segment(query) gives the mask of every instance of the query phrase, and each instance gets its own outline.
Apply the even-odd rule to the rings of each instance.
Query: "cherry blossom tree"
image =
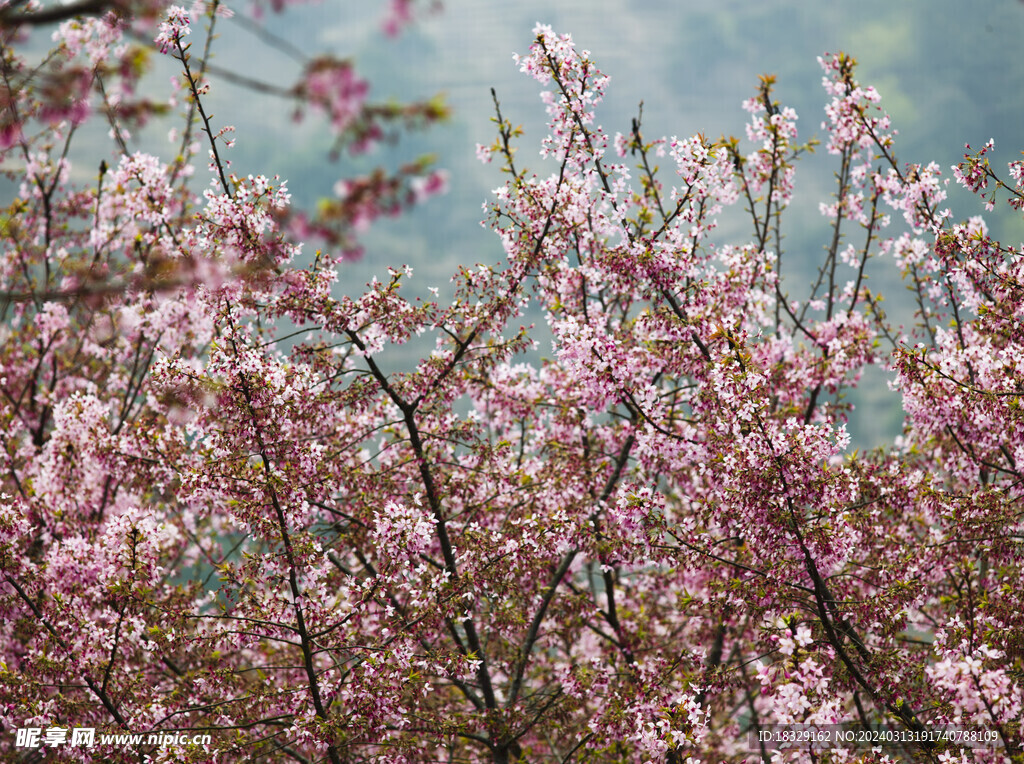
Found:
[[[807,294],[788,294],[782,238],[800,156],[818,144],[798,136],[796,112],[776,102],[769,76],[746,103],[746,138],[646,138],[640,118],[612,137],[595,120],[609,80],[571,39],[542,25],[518,68],[543,86],[550,131],[541,144],[545,172],[532,174],[515,155],[520,135],[495,101],[496,142],[476,151],[506,176],[488,215],[504,258],[459,269],[451,302],[404,296],[412,271],[398,263],[360,294],[341,295],[338,282],[363,224],[441,189],[444,176],[423,166],[339,182],[335,199],[310,218],[292,210],[284,180],[233,175],[228,158],[232,132],[205,111],[210,46],[221,5],[164,11],[148,29],[155,46],[182,68],[174,108],[182,110],[181,150],[169,160],[129,150],[125,132],[156,107],[133,97],[138,58],[125,42],[146,20],[120,12],[64,21],[44,68],[27,70],[14,25],[5,34],[2,161],[21,186],[2,218],[0,425],[0,645],[5,757],[35,761],[46,747],[18,746],[12,730],[85,728],[144,736],[131,744],[55,745],[54,756],[73,761],[579,762],[1022,760],[1021,513],[1024,454],[1024,252],[992,240],[981,217],[960,222],[946,206],[943,168],[899,164],[891,121],[846,54],[823,55],[824,149],[836,160],[836,193],[820,205],[832,228],[822,264]],[[364,149],[386,124],[414,127],[442,116],[438,103],[375,112],[352,62],[315,59],[292,93],[301,111],[325,115],[344,150]],[[885,450],[850,452],[845,396],[869,364],[891,369],[907,415],[902,437]],[[901,747],[778,751],[750,742],[773,725],[844,723],[900,731]],[[966,155],[951,177],[994,205],[1024,203],[1021,161],[1000,173],[992,144]],[[916,327],[892,327],[865,278],[873,258],[894,258],[917,298]],[[80,123],[107,120],[114,150],[88,182],[73,182],[68,149]],[[405,371],[388,372],[390,354],[416,336],[433,341],[433,350]],[[931,739],[930,727],[983,730],[987,745],[971,749]],[[716,221],[731,209],[750,221],[746,240],[723,243]],[[145,735],[208,732],[209,742],[159,746]],[[554,347],[539,349],[530,315],[544,316]],[[408,3],[393,3],[389,31],[408,16]]]

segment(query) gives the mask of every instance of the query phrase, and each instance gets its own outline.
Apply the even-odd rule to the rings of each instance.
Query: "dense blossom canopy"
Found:
[[[945,207],[946,168],[898,163],[893,128],[874,88],[859,85],[849,55],[824,54],[822,143],[836,163],[836,192],[820,206],[832,229],[817,279],[797,298],[783,285],[782,229],[804,151],[796,112],[773,101],[771,76],[746,103],[746,139],[645,138],[640,120],[612,137],[596,121],[609,80],[570,38],[542,25],[517,67],[541,84],[550,132],[540,143],[545,173],[531,175],[514,153],[520,134],[497,108],[497,140],[476,155],[503,165],[488,220],[505,254],[498,264],[461,267],[450,302],[404,297],[411,270],[397,264],[362,293],[342,295],[338,282],[366,224],[444,189],[445,175],[424,162],[342,181],[314,214],[295,211],[284,180],[233,175],[228,158],[233,132],[204,110],[209,52],[221,5],[163,10],[110,5],[104,15],[64,19],[45,65],[34,70],[19,50],[20,36],[47,11],[2,7],[0,159],[20,186],[0,219],[0,712],[5,760],[37,760],[43,749],[16,744],[14,729],[94,728],[102,733],[208,732],[208,743],[55,745],[54,756],[67,761],[493,762],[890,761],[1021,761],[1024,657],[1021,503],[1024,492],[1024,251],[992,241],[981,217],[963,221]],[[378,106],[352,61],[316,58],[290,92],[298,116],[325,117],[340,150],[367,151],[390,127],[417,128],[444,117],[443,103]],[[907,415],[902,436],[888,448],[851,453],[844,396],[869,364],[891,369]],[[899,731],[901,745],[773,752],[757,735],[777,724],[843,724]],[[991,143],[968,155],[951,176],[994,206],[1024,204],[1024,162],[1010,162],[1003,181]],[[892,328],[864,277],[870,259],[895,259],[917,299],[916,328]],[[140,30],[182,69],[170,106],[137,98]],[[181,111],[180,149],[169,159],[130,150],[129,130],[160,111]],[[78,125],[106,120],[114,150],[84,182],[67,157]],[[433,338],[433,350],[404,371],[390,372],[389,352],[416,337]],[[748,216],[749,238],[723,242],[716,220],[730,208]],[[927,729],[980,730],[975,749],[932,740]],[[554,350],[539,359],[529,315],[544,315]],[[393,2],[385,26],[394,35],[413,17],[410,2]]]

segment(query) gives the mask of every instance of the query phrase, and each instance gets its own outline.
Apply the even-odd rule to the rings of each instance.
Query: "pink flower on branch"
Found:
[[[351,64],[325,57],[311,61],[307,72],[299,87],[299,93],[316,108],[326,113],[335,132],[341,134],[359,116],[369,89],[369,83],[357,77]]]
[[[169,47],[181,47],[185,37],[191,34],[190,21],[188,12],[182,6],[171,6],[167,11],[166,20],[161,23],[158,34],[153,42],[160,48],[161,53],[167,54]]]

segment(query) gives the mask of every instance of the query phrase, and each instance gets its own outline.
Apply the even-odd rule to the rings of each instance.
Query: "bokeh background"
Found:
[[[296,204],[309,205],[330,194],[337,179],[383,165],[394,167],[428,153],[451,175],[449,191],[399,219],[382,221],[364,236],[365,258],[346,267],[338,289],[353,293],[389,266],[412,265],[414,291],[447,286],[457,264],[494,263],[502,257],[496,237],[480,225],[492,189],[504,183],[497,164],[483,165],[475,159],[475,146],[495,139],[490,88],[496,88],[505,117],[526,129],[516,161],[541,173],[549,172],[536,153],[545,131],[539,84],[516,71],[511,54],[526,52],[538,20],[570,34],[612,80],[596,119],[610,135],[626,131],[642,100],[645,137],[745,134],[741,101],[755,93],[759,74],[777,74],[777,99],[798,110],[802,140],[820,134],[825,98],[817,56],[842,50],[859,60],[858,79],[878,89],[899,133],[896,152],[901,163],[937,161],[945,172],[962,158],[965,142],[977,147],[993,137],[998,161],[1014,159],[1024,147],[1024,65],[1021,61],[1024,3],[1014,0],[763,0],[445,0],[441,8],[422,0],[414,4],[416,22],[394,38],[383,33],[384,3],[325,0],[265,14],[259,24],[283,43],[271,48],[251,24],[248,1],[234,5],[240,18],[218,21],[215,64],[287,89],[302,71],[302,56],[352,57],[360,74],[371,82],[371,101],[409,101],[442,93],[453,110],[451,121],[363,156],[326,161],[333,140],[322,119],[293,120],[293,103],[213,76],[208,106],[217,125],[235,124],[237,144],[228,154],[236,172],[286,177]],[[834,160],[821,150],[803,160],[797,174],[798,191],[784,226],[786,291],[800,296],[813,276],[830,232],[817,207],[834,192]],[[902,415],[897,397],[887,389],[883,370],[870,370],[854,400],[859,409],[849,424],[856,446],[863,448],[886,442],[899,431]],[[887,312],[897,323],[911,320],[911,303],[894,265],[873,263],[870,287],[887,295]],[[1009,244],[1024,242],[1024,228],[1018,215],[987,215],[992,232]],[[156,122],[136,138],[138,147],[168,155],[172,147],[166,136],[171,123]],[[174,62],[164,56],[145,83],[155,97],[168,93]],[[976,199],[950,187],[950,205],[959,220],[983,212]],[[748,228],[726,219],[717,240],[739,244],[749,239]],[[91,177],[97,160],[85,164]]]
[[[876,86],[899,132],[897,152],[902,163],[936,161],[946,169],[962,157],[964,144],[996,139],[997,158],[1013,159],[1024,146],[1024,66],[1020,57],[1024,4],[1016,0],[862,0],[858,2],[639,0],[447,0],[438,8],[423,0],[414,4],[417,22],[392,39],[381,30],[385,4],[325,1],[265,15],[263,26],[307,55],[352,56],[360,73],[371,81],[371,100],[411,100],[442,92],[454,110],[451,122],[361,158],[343,157],[335,165],[324,160],[333,140],[320,120],[308,118],[296,125],[289,102],[214,79],[214,110],[217,120],[237,125],[236,170],[285,176],[298,203],[311,203],[330,192],[337,177],[384,163],[392,166],[429,152],[451,173],[450,192],[397,225],[382,225],[368,240],[366,267],[409,261],[424,273],[447,279],[453,264],[471,260],[473,246],[484,246],[483,260],[495,259],[494,242],[474,236],[481,204],[502,180],[495,166],[481,165],[474,157],[474,145],[493,141],[491,87],[497,90],[505,116],[526,129],[519,161],[532,164],[545,125],[538,84],[516,71],[511,54],[526,52],[538,20],[571,35],[612,79],[597,120],[607,132],[626,131],[642,100],[646,136],[743,134],[744,116],[739,103],[754,93],[760,73],[778,75],[777,98],[800,113],[801,138],[819,134],[825,100],[817,57],[825,52],[845,51],[857,58],[860,82]],[[230,19],[219,23],[215,64],[285,87],[294,82],[301,66],[285,53],[266,46],[245,24]],[[806,230],[791,222],[788,232],[794,253],[802,254],[804,234],[828,228],[817,212],[817,200],[833,192],[831,159],[822,152],[801,164],[796,216],[806,220]],[[1014,239],[1024,232],[1018,220],[993,218],[993,233]],[[956,195],[953,207],[963,207],[967,196]],[[981,211],[976,204],[962,216]]]

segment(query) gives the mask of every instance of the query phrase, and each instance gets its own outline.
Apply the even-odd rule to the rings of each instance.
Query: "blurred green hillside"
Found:
[[[239,174],[260,173],[285,177],[297,205],[310,205],[331,193],[337,179],[383,164],[393,167],[427,153],[450,172],[450,192],[400,219],[383,221],[364,236],[367,257],[347,268],[339,288],[353,293],[389,266],[411,264],[417,272],[411,288],[423,295],[432,285],[444,292],[455,266],[501,259],[497,237],[479,225],[492,189],[504,183],[497,166],[477,163],[473,147],[493,141],[491,87],[497,90],[505,117],[526,129],[517,161],[541,174],[551,171],[536,156],[545,128],[537,83],[516,72],[511,53],[527,51],[537,20],[571,34],[611,78],[608,95],[597,116],[607,133],[627,132],[640,100],[644,102],[644,136],[743,134],[745,118],[739,103],[755,92],[758,74],[778,74],[777,98],[799,112],[802,139],[819,134],[825,100],[816,56],[842,49],[859,59],[858,80],[876,86],[899,131],[897,154],[901,162],[938,162],[946,171],[962,157],[964,143],[979,145],[994,137],[998,162],[1014,159],[1024,147],[1024,68],[1018,60],[1024,4],[1013,0],[862,0],[858,3],[796,0],[707,2],[692,0],[445,0],[442,12],[432,13],[422,1],[419,21],[395,40],[380,31],[384,3],[361,4],[326,0],[264,17],[264,27],[305,55],[353,56],[359,72],[372,83],[371,100],[412,100],[442,92],[453,109],[452,121],[362,157],[325,160],[333,141],[322,120],[310,116],[296,124],[291,102],[214,78],[208,109],[217,125],[235,124],[237,145],[228,155]],[[784,225],[784,287],[795,297],[804,292],[829,237],[828,223],[817,209],[834,191],[832,158],[821,152],[802,161],[797,178],[798,193]],[[219,21],[214,63],[282,87],[292,85],[302,68],[296,57],[271,47],[240,20]],[[883,374],[874,374],[855,399],[861,410],[852,429],[855,445],[863,448],[892,437],[902,420],[898,399],[885,389]],[[887,294],[886,311],[898,322],[909,321],[910,305],[892,263],[874,263],[869,287]],[[993,234],[1011,243],[1024,241],[1021,218],[1002,214],[988,219]],[[167,124],[155,123],[135,141],[140,148],[168,153]],[[731,217],[723,219],[718,241],[739,244],[750,238],[747,224]],[[959,219],[982,212],[977,200],[951,187],[951,206]],[[165,93],[174,62],[163,58],[147,82],[156,97]],[[84,163],[89,178],[100,159],[93,154]]]

